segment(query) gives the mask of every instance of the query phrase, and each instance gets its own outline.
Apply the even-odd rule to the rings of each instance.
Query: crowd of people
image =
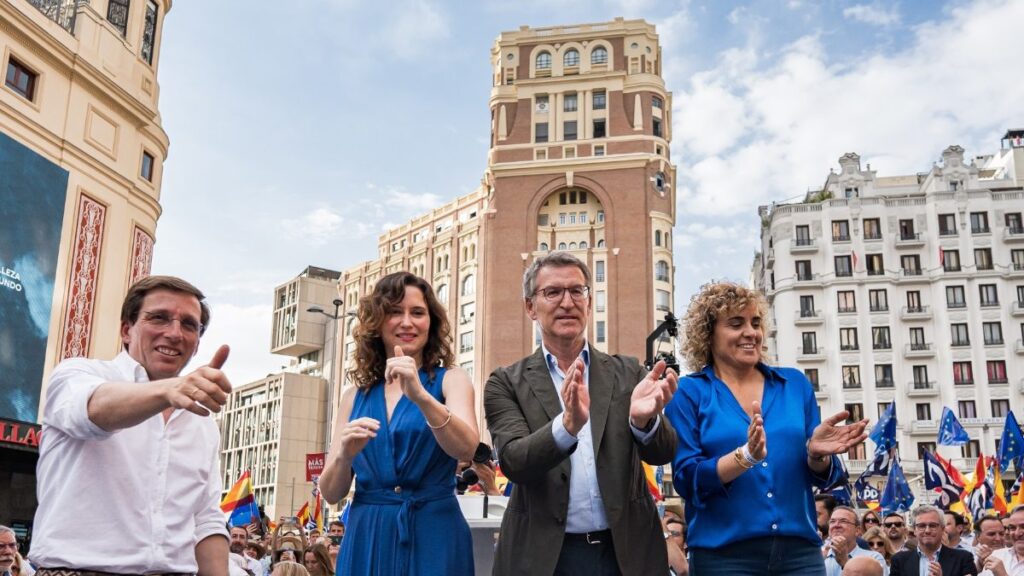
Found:
[[[972,523],[963,514],[950,510],[943,510],[928,504],[919,505],[906,514],[898,512],[881,513],[871,510],[860,513],[849,506],[837,505],[830,495],[821,494],[816,497],[818,527],[824,540],[822,551],[828,576],[848,575],[859,576],[907,575],[948,576],[978,575],[983,576],[1024,576],[1024,506],[1018,506],[1007,514],[982,516]]]
[[[710,283],[695,295],[686,314],[684,355],[689,374],[682,377],[662,360],[647,368],[631,357],[603,353],[588,342],[593,307],[590,267],[568,252],[552,252],[536,259],[523,274],[524,314],[538,327],[539,347],[523,359],[492,372],[483,388],[483,411],[503,474],[513,485],[495,546],[494,575],[793,575],[878,574],[943,576],[1024,574],[1024,510],[1012,511],[1005,527],[998,520],[980,519],[973,538],[962,520],[927,505],[909,515],[864,513],[814,497],[845,477],[840,455],[865,439],[867,421],[851,421],[845,411],[821,419],[811,385],[800,370],[766,365],[763,354],[768,304],[759,292],[728,282]],[[344,391],[318,488],[329,503],[347,497],[355,484],[346,524],[331,523],[326,535],[278,529],[266,536],[245,527],[226,527],[220,510],[219,435],[210,415],[224,406],[232,387],[223,370],[230,351],[223,345],[205,365],[181,375],[211,321],[203,293],[182,279],[152,275],[132,286],[121,309],[122,353],[112,361],[77,359],[62,362],[54,371],[48,388],[37,482],[40,502],[30,556],[39,576],[91,576],[95,574],[208,574],[216,576],[455,575],[474,574],[472,535],[456,499],[460,462],[476,462],[480,444],[474,387],[467,372],[455,365],[447,313],[427,281],[405,271],[382,277],[359,303],[353,386]],[[683,503],[659,508],[649,494],[643,464],[672,464],[673,484]],[[115,540],[99,536],[112,521],[134,528]],[[8,552],[0,528],[0,569]]]

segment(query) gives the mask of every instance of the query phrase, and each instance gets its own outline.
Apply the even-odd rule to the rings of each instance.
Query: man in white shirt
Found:
[[[198,350],[199,340],[209,321],[209,311],[201,291],[182,279],[165,276],[149,276],[131,286],[122,306],[120,335],[125,349],[112,361],[77,358],[64,361],[54,369],[47,388],[37,475],[38,501],[30,559],[40,568],[38,576],[63,576],[92,570],[116,574],[191,574],[228,576],[228,543],[224,515],[219,508],[221,488],[218,457],[219,431],[209,412],[219,412],[232,388],[221,368],[228,355],[228,346],[221,346],[209,363],[184,376],[178,376]]]
[[[254,576],[264,576],[265,572],[263,565],[260,561],[245,555],[245,549],[249,539],[249,532],[245,526],[233,526],[229,528],[230,544],[229,548],[231,553],[239,555],[241,558],[240,563]]]
[[[839,576],[850,559],[861,557],[870,558],[876,562],[884,573],[888,572],[884,557],[879,553],[857,546],[856,540],[860,522],[859,517],[855,510],[848,506],[840,505],[834,508],[828,521],[828,529],[829,537],[824,546],[826,576]]]
[[[976,534],[973,546],[973,551],[976,565],[980,572],[983,568],[985,562],[992,551],[1002,548],[1009,542],[1004,542],[1004,537],[1008,538],[1002,523],[998,517],[994,516],[985,516],[975,521],[975,528]]]
[[[984,562],[984,569],[978,576],[1024,576],[1024,505],[1019,505],[1014,508],[1009,517],[1009,521],[1006,526],[1007,532],[1007,543],[1009,547],[993,551]]]

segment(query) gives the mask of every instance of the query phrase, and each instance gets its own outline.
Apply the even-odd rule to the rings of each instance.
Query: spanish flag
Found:
[[[304,527],[308,525],[310,521],[310,516],[309,503],[306,501],[296,514],[297,519],[299,524]]]
[[[643,469],[648,489],[656,501],[661,501],[663,497],[660,490],[660,483],[654,468],[650,465],[644,462],[642,462]]]
[[[245,471],[222,499],[220,507],[223,512],[230,515],[228,521],[231,526],[247,525],[260,520],[260,516],[253,492],[251,480],[249,471]]]

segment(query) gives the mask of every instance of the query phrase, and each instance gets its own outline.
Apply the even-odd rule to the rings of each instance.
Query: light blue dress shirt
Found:
[[[887,576],[889,573],[889,568],[886,563],[884,558],[880,553],[862,548],[855,545],[848,555],[850,559],[862,556],[867,556],[877,561],[881,566],[883,570],[883,575]],[[843,568],[841,568],[835,558],[835,552],[830,550],[825,559],[826,576],[841,576]]]
[[[815,524],[816,516],[811,486],[824,487],[836,481],[843,471],[841,462],[834,455],[827,476],[819,477],[808,467],[806,443],[821,420],[811,385],[800,370],[757,365],[764,377],[762,408],[767,448],[766,459],[728,484],[722,484],[717,471],[717,460],[746,443],[750,418],[731,392],[710,367],[681,379],[677,392],[664,412],[679,436],[677,453],[673,461],[673,483],[685,502],[690,548],[715,548],[752,538],[774,536],[800,537],[821,546],[821,540]]]
[[[570,488],[566,528],[566,533],[583,533],[607,529],[608,523],[596,473],[596,465],[590,421],[583,426],[575,438],[564,427],[562,412],[552,420],[552,431],[557,447],[567,453],[574,444],[578,444],[576,450],[570,454],[571,473],[569,482]],[[542,350],[561,405],[564,411],[564,402],[561,396],[561,389],[566,374],[558,367],[557,359],[541,344]],[[634,437],[645,446],[653,438],[660,424],[659,416],[649,432],[644,432],[630,425]],[[589,390],[590,358],[589,343],[585,343],[580,356],[585,364],[584,383]]]

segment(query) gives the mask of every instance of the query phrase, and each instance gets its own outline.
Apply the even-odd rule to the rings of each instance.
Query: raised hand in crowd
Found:
[[[394,345],[394,355],[386,360],[384,376],[386,384],[391,384],[397,379],[404,395],[411,401],[417,404],[430,395],[424,388],[420,380],[415,358],[411,356],[406,356],[400,345]]]

